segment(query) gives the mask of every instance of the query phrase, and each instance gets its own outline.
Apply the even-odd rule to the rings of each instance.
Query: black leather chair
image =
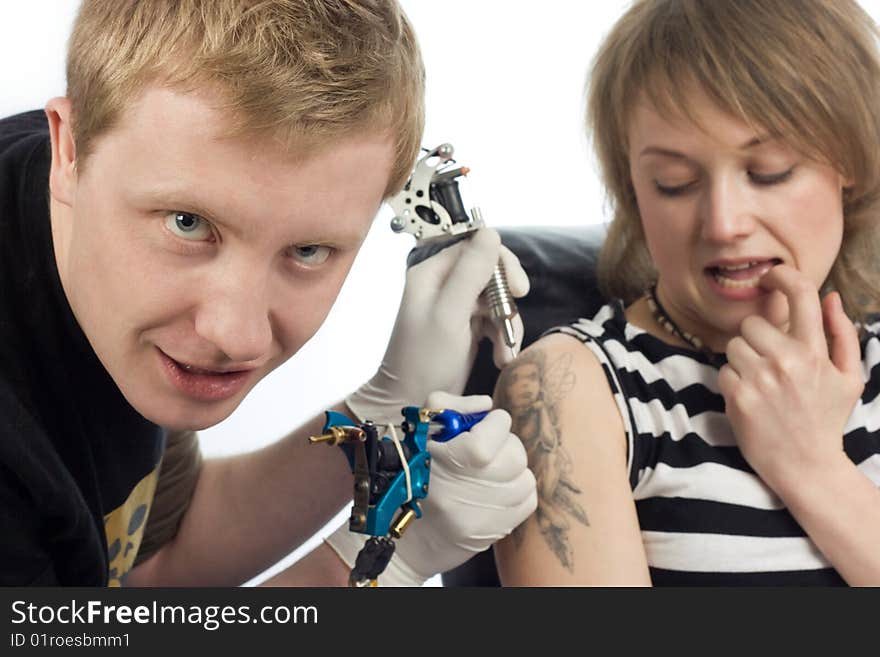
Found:
[[[541,227],[499,228],[503,243],[517,255],[530,278],[531,288],[529,294],[517,302],[525,327],[523,348],[535,340],[547,329],[570,322],[580,317],[592,317],[605,302],[597,287],[595,273],[596,260],[605,232],[605,224],[583,227]],[[499,582],[492,549],[480,554],[456,569],[443,573],[441,578],[444,586],[498,586]],[[481,346],[464,394],[492,394],[498,372],[493,363],[489,342],[484,342]]]

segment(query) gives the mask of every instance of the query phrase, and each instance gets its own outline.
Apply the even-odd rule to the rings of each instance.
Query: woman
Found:
[[[755,0],[653,0],[637,2],[616,24],[595,61],[589,92],[589,121],[615,215],[599,263],[600,283],[610,302],[596,316],[549,332],[502,373],[496,388],[497,404],[510,410],[539,482],[537,513],[495,549],[504,585],[592,584],[671,585],[880,584],[880,339],[865,317],[877,311],[880,288],[874,266],[880,210],[880,76],[874,23],[854,1],[806,0],[796,3]],[[529,362],[542,387],[529,404],[514,397],[523,362]]]

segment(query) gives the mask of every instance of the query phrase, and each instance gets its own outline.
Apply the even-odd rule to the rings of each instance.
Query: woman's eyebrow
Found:
[[[639,155],[639,158],[650,155],[656,155],[674,158],[677,159],[689,159],[687,156],[680,152],[674,150],[653,146],[649,146],[644,148]]]
[[[691,159],[684,154],[676,150],[655,146],[648,146],[642,150],[639,156],[640,158],[649,155],[656,155],[685,160]],[[745,142],[738,147],[739,150],[747,150],[767,143],[773,141],[773,138],[766,136],[756,136]]]

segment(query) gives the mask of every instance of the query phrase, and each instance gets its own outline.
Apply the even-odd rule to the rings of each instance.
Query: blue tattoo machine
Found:
[[[347,456],[354,478],[354,502],[349,523],[349,530],[371,536],[359,553],[349,579],[351,586],[374,586],[393,555],[395,545],[392,539],[399,539],[413,520],[423,516],[418,501],[428,496],[431,458],[427,448],[428,437],[440,442],[445,442],[470,429],[486,416],[488,412],[465,414],[449,409],[431,409],[409,406],[402,409],[404,420],[400,425],[387,424],[380,438],[380,426],[370,421],[358,423],[341,413],[327,410],[323,434],[308,438],[311,444],[321,443],[341,447]]]

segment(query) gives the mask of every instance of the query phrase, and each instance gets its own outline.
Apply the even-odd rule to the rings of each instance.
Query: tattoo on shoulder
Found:
[[[569,478],[573,463],[562,443],[558,417],[558,405],[572,389],[576,380],[569,353],[548,362],[545,353],[538,349],[525,353],[502,372],[497,385],[497,405],[508,410],[512,418],[512,431],[519,436],[525,447],[537,482],[538,504],[536,515],[539,530],[551,549],[566,569],[573,572],[573,554],[569,537],[571,518],[585,526],[589,526],[587,515],[575,497],[582,492]],[[522,523],[513,533],[514,544],[520,547],[526,524]]]

